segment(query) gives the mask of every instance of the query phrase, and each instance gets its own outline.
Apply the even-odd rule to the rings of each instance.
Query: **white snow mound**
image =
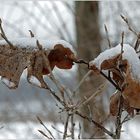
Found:
[[[44,48],[49,49],[53,49],[53,47],[57,44],[61,44],[66,48],[71,48],[69,49],[73,50],[73,48],[71,44],[63,40],[50,40],[48,39],[44,40],[46,39],[34,38],[36,37],[32,38],[26,37],[24,38],[19,38],[13,39],[9,39],[10,42],[14,45],[21,48],[37,48],[37,46],[36,41],[39,40],[40,44],[43,45]],[[0,40],[0,45],[5,45],[8,43],[4,40]]]

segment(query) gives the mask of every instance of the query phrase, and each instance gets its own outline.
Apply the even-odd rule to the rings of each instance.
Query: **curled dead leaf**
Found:
[[[119,54],[109,59],[104,60],[101,64],[101,70],[109,70],[117,67],[117,63],[120,58],[120,55],[122,54]]]
[[[110,114],[113,116],[117,116],[119,109],[119,103],[120,97],[121,95],[119,91],[118,91],[110,97]],[[123,98],[123,109],[126,110],[129,115],[133,117],[134,116],[134,112],[135,108],[131,107],[128,101],[129,100],[127,100]]]

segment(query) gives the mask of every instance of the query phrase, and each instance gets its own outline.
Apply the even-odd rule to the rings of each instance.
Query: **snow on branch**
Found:
[[[1,35],[3,39],[4,40],[0,40],[0,74],[2,82],[9,88],[13,89],[18,87],[19,81],[22,74],[25,69],[27,68],[27,79],[29,83],[36,85],[42,88],[48,88],[47,84],[46,83],[43,78],[43,75],[47,75],[53,70],[55,66],[61,69],[71,69],[74,63],[72,62],[76,61],[76,58],[72,45],[67,42],[63,40],[46,40],[34,37],[33,33],[30,31],[31,38],[22,38],[8,39],[5,34],[1,24],[2,22],[0,19],[0,25]],[[42,45],[42,49],[38,48]],[[48,64],[46,66],[46,62],[47,60]]]
[[[114,63],[110,61],[112,60],[110,59],[114,60],[113,59],[115,60],[115,58],[117,55],[118,57],[121,52],[121,46],[120,44],[118,45],[117,46],[107,50],[101,53],[100,54],[99,56],[89,63],[90,67],[94,66],[101,70],[103,69],[103,70],[107,69],[108,70],[114,67],[112,66],[116,64],[113,64]],[[128,44],[123,44],[123,51],[122,58],[123,60],[127,60],[129,64],[130,68],[131,71],[130,71],[133,78],[134,79],[139,81],[140,83],[140,72],[138,68],[140,67],[140,61],[138,56],[133,47]],[[115,63],[117,62],[113,62]],[[113,63],[111,64],[109,63]]]
[[[33,49],[37,49],[37,46],[36,41],[39,40],[40,44],[46,49],[53,49],[53,48],[56,44],[60,44],[64,46],[66,48],[71,48],[69,49],[73,50],[73,48],[71,44],[63,40],[55,40],[45,39],[47,40],[43,39],[34,37],[30,38],[29,37],[26,37],[22,38],[18,38],[12,39],[14,38],[10,39],[9,37],[9,41],[14,45],[12,46],[15,46],[19,48],[24,48],[29,49],[27,48]],[[3,40],[0,40],[0,45],[8,45],[7,41]]]
[[[140,108],[140,70],[139,72],[140,65],[140,61],[138,56],[134,48],[128,44],[123,44],[123,51],[120,49],[122,49],[122,45],[120,44],[116,46],[116,47],[108,49],[101,53],[98,57],[93,60],[89,62],[89,68],[93,70],[94,72],[98,73],[105,72],[106,78],[107,76],[107,72],[112,74],[108,75],[110,79],[115,82],[120,91],[116,92],[111,96],[110,101],[110,113],[114,116],[115,114],[116,116],[118,111],[118,107],[120,96],[122,95],[124,100],[123,107],[129,114],[133,116],[134,114],[134,109]]]

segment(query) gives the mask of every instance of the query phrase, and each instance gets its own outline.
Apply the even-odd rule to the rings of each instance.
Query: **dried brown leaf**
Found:
[[[28,82],[32,84],[31,77],[34,76],[40,83],[41,88],[47,88],[47,85],[43,78],[43,75],[46,75],[50,73],[49,68],[48,68],[50,64],[51,71],[56,66],[59,68],[64,69],[68,69],[72,68],[73,63],[76,58],[75,57],[74,53],[68,48],[64,48],[64,46],[60,44],[59,44],[53,47],[55,48],[51,50],[40,49],[42,50],[28,50],[28,48],[18,48],[16,45],[14,49],[7,44],[0,46],[0,76],[2,76],[2,79],[5,84],[10,88],[17,88],[19,83],[20,78],[25,68],[26,69],[27,67],[27,73],[28,71],[27,78]],[[45,65],[47,64],[46,60],[44,60],[44,56],[49,60],[49,64]]]

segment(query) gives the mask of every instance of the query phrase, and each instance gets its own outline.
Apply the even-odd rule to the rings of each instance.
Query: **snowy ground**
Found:
[[[0,125],[4,127],[0,129],[0,139],[34,139],[41,139],[46,137],[42,136],[38,131],[38,130],[42,130],[44,132],[49,136],[50,136],[48,132],[38,123],[32,122],[28,122],[29,121],[25,122],[7,123],[0,124]],[[122,134],[121,139],[140,139],[140,134],[139,136],[138,130],[140,130],[140,126],[138,124],[137,126],[138,120],[135,119],[130,121],[124,125]],[[49,122],[44,122],[46,126],[52,133],[55,138],[60,139],[63,137],[62,133],[64,130],[63,124],[57,123],[56,124]],[[75,138],[78,138],[79,131],[78,128],[78,122],[76,125],[77,128],[75,132]],[[53,128],[54,126],[55,128],[55,129]],[[60,131],[62,131],[61,132],[57,132]],[[68,134],[70,134],[69,132]]]

